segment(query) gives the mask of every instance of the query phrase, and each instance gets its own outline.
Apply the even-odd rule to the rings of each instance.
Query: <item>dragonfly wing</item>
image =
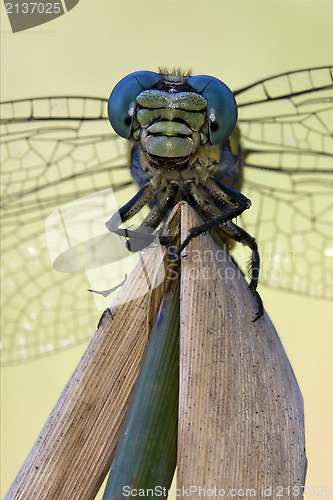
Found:
[[[82,197],[111,187],[120,207],[134,195],[137,189],[132,183],[128,163],[126,142],[111,133],[106,114],[106,100],[86,97],[49,97],[2,103],[2,230],[3,234],[2,271],[3,313],[2,362],[13,362],[33,358],[80,342],[91,337],[99,316],[92,296],[86,289],[95,288],[84,273],[62,274],[52,268],[45,235],[45,220],[61,207]],[[252,199],[253,206],[243,217],[244,228],[258,239],[262,257],[261,282],[293,291],[327,297],[331,296],[332,270],[331,211],[332,207],[332,68],[317,68],[275,76],[234,92],[239,105],[239,121],[242,133],[243,147],[246,151],[244,194]],[[116,283],[112,278],[105,288],[111,288],[124,280],[126,268]]]
[[[333,101],[332,67],[325,67],[292,72],[266,79],[235,92],[239,108],[239,121],[243,147],[245,151],[243,193],[252,200],[253,206],[242,217],[242,224],[259,242],[262,264],[260,281],[267,285],[318,297],[333,298],[333,233],[332,228],[333,194]]]
[[[131,181],[127,155],[127,143],[113,134],[106,116],[106,101],[101,99],[72,97],[62,97],[29,99],[1,104],[2,148],[2,312],[2,362],[8,363],[37,357],[88,339],[95,330],[100,313],[96,309],[94,297],[88,290],[91,286],[84,272],[73,274],[60,273],[53,269],[48,250],[45,231],[45,220],[59,208],[79,198],[112,187],[120,205],[136,191]],[[126,269],[119,277],[119,282],[123,281]],[[110,277],[109,289],[114,283],[114,277]],[[125,191],[132,187],[132,192]]]

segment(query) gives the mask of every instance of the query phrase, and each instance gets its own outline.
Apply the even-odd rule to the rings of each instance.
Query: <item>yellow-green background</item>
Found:
[[[170,68],[181,66],[184,70],[192,69],[193,73],[210,74],[222,79],[232,88],[238,88],[260,78],[285,71],[328,64],[332,61],[333,1],[212,1],[206,0],[150,1],[114,1],[80,0],[79,4],[70,12],[52,22],[24,32],[12,34],[2,5],[1,39],[2,45],[2,100],[47,95],[87,95],[107,97],[118,80],[129,72],[140,69],[157,70],[160,65]],[[288,354],[303,394],[305,403],[307,454],[309,462],[307,484],[316,488],[330,486],[333,493],[332,386],[332,308],[330,303],[262,288],[259,288],[267,311],[271,316]],[[19,469],[84,350],[84,346],[42,359],[2,370],[2,397],[1,448],[2,496],[6,491]],[[309,499],[315,497],[313,493],[304,497]]]

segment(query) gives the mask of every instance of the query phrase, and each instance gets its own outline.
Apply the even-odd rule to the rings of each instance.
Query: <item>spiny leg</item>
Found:
[[[192,228],[189,235],[175,252],[178,256],[181,252],[193,238],[217,226],[227,237],[239,242],[250,248],[252,252],[250,268],[250,281],[249,288],[256,299],[258,305],[258,309],[254,321],[260,318],[263,314],[263,306],[261,298],[256,290],[259,277],[259,267],[260,261],[257,243],[254,238],[230,220],[239,215],[246,209],[250,207],[251,203],[245,196],[229,187],[217,180],[216,184],[212,182],[203,184],[201,188],[190,183],[187,187],[188,193],[194,201],[197,208],[205,217],[209,217],[211,220],[196,228]],[[211,202],[210,197],[214,198],[215,203]],[[230,204],[236,206],[234,209],[230,208]],[[225,213],[221,215],[221,209],[224,209]],[[226,189],[221,190],[221,186]]]
[[[197,236],[210,230],[214,227],[224,223],[231,220],[241,214],[244,210],[249,208],[251,203],[248,199],[239,193],[240,195],[239,201],[240,203],[238,207],[231,209],[225,213],[205,223],[200,226],[190,229],[190,233],[178,248],[174,254],[175,257],[179,255],[192,239]]]
[[[217,207],[210,199],[209,193],[200,186],[190,183],[184,187],[188,197],[190,198],[191,202],[199,214],[206,220],[211,220],[222,215],[221,208]],[[224,206],[224,213],[226,210],[226,206]]]
[[[252,252],[250,263],[250,279],[249,288],[251,292],[254,296],[257,302],[258,306],[258,310],[254,319],[253,322],[258,320],[262,316],[264,312],[263,304],[260,296],[257,290],[258,282],[259,278],[260,258],[257,244],[254,238],[251,236],[243,229],[230,221],[229,221],[218,228],[228,237],[250,248]]]
[[[237,201],[239,197],[240,193],[236,190],[225,184],[222,181],[216,177],[211,177],[204,181],[199,183],[209,195],[215,202],[219,206],[223,208],[225,207],[225,203],[230,203],[234,205],[238,205]],[[248,202],[251,203],[249,199]]]
[[[144,240],[147,244],[151,243],[155,240],[154,236],[147,234],[140,234],[139,232],[118,227],[124,222],[131,218],[135,215],[151,200],[152,196],[156,194],[159,186],[155,185],[152,180],[142,187],[133,198],[116,212],[105,225],[109,231],[123,237],[130,238],[128,237]]]
[[[136,234],[152,234],[159,225],[164,219],[169,210],[173,203],[177,188],[175,185],[169,184],[171,185],[166,186],[165,191],[160,197],[158,203],[151,210],[139,227],[134,231],[132,231],[132,239],[128,242],[127,246],[129,250],[134,252],[142,249],[148,246],[140,241],[136,240]],[[154,241],[156,241],[156,236],[154,236]]]
[[[228,237],[246,246],[251,249],[252,253],[250,263],[250,282],[249,287],[251,290],[255,290],[258,284],[259,274],[260,259],[259,255],[258,246],[254,238],[250,235],[243,229],[237,225],[230,221],[229,221],[218,228]]]
[[[228,221],[218,225],[218,227],[224,234],[226,238],[230,238],[247,246],[252,250],[251,265],[250,267],[251,273],[250,289],[256,289],[258,281],[259,271],[259,257],[258,248],[254,238],[249,235],[248,233],[238,226],[230,221]],[[221,216],[223,216],[220,209],[215,206],[210,200],[205,192],[198,187],[192,185],[190,189],[190,193],[193,197],[197,210],[207,218],[210,218],[212,222]],[[226,212],[227,206],[225,201],[223,207]]]
[[[173,183],[163,187],[156,179],[153,179],[143,187],[139,191],[131,200],[117,211],[105,225],[112,232],[128,239],[127,244],[127,248],[131,251],[135,252],[144,248],[150,244],[156,241],[156,235],[152,235],[154,231],[164,218],[169,208],[173,201],[177,188]],[[134,230],[118,227],[124,222],[128,220],[138,213],[148,202],[159,200],[138,228]]]
[[[254,238],[250,236],[247,232],[229,220],[218,224],[218,226],[223,232],[225,236],[239,242],[248,247],[252,250],[251,265],[250,264],[251,278],[249,288],[254,291],[257,287],[259,275],[259,254],[257,244]],[[220,211],[206,196],[204,199],[205,193],[202,193],[198,187],[193,187],[191,192],[194,196],[199,209],[206,217],[210,217],[212,223],[223,216]],[[224,200],[223,205],[224,210],[228,209],[225,201]],[[199,228],[193,228],[191,232],[196,230],[203,226],[199,226]],[[216,215],[219,212],[220,214],[217,218]],[[216,216],[213,220],[212,217]]]

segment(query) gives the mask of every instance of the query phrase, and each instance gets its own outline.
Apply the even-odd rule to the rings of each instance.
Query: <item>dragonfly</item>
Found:
[[[76,201],[112,189],[113,195],[122,214],[128,210],[127,202],[136,197],[143,187],[142,172],[133,173],[134,166],[138,164],[135,141],[128,141],[135,118],[131,110],[122,125],[126,130],[121,130],[113,123],[117,133],[113,133],[108,120],[107,99],[87,96],[52,96],[9,101],[1,104],[2,168],[2,333],[2,363],[13,363],[33,359],[87,341],[94,332],[99,314],[93,296],[87,290],[92,288],[85,271],[80,269],[70,273],[58,272],[50,262],[45,223],[54,212]],[[331,65],[288,72],[265,78],[233,92],[238,111],[237,125],[233,132],[228,129],[222,145],[232,155],[232,143],[240,141],[241,155],[233,157],[240,163],[235,175],[234,163],[229,164],[230,185],[240,193],[241,199],[251,200],[252,204],[237,215],[237,226],[257,241],[261,256],[260,284],[318,298],[332,298],[333,268],[332,216],[333,200],[333,78]],[[169,207],[155,194],[155,222],[150,227],[155,230]],[[211,156],[220,155],[221,148],[208,133],[217,133],[211,109],[207,140],[212,143]],[[134,206],[140,226],[153,208],[143,208],[142,199]],[[243,266],[247,257],[236,244],[232,250],[236,262]],[[128,270],[128,262],[117,265],[120,274],[115,281],[122,282]],[[196,77],[190,77],[198,87],[200,96],[209,101]],[[159,137],[161,122],[159,115],[153,125]],[[117,232],[119,228],[111,217],[110,229]],[[103,227],[111,214],[101,220]]]

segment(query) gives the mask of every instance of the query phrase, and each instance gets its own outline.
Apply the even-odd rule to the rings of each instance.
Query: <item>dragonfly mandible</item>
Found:
[[[84,273],[64,274],[52,269],[46,243],[44,223],[53,211],[75,200],[111,187],[120,207],[138,191],[131,174],[128,141],[110,132],[107,116],[107,99],[89,97],[67,96],[26,99],[2,103],[2,234],[3,238],[2,275],[3,310],[2,361],[8,363],[31,359],[87,340],[93,333],[99,316],[92,296],[86,291],[91,287]],[[242,194],[252,201],[252,206],[238,217],[237,224],[258,241],[261,257],[260,283],[274,287],[316,297],[332,298],[333,251],[331,214],[333,203],[332,191],[333,149],[333,99],[332,66],[289,72],[264,79],[233,92],[238,108],[238,123],[242,156]],[[242,264],[237,245],[234,249],[236,261]],[[119,284],[129,269],[125,268],[117,279]],[[239,176],[235,175],[234,187],[238,189]]]

